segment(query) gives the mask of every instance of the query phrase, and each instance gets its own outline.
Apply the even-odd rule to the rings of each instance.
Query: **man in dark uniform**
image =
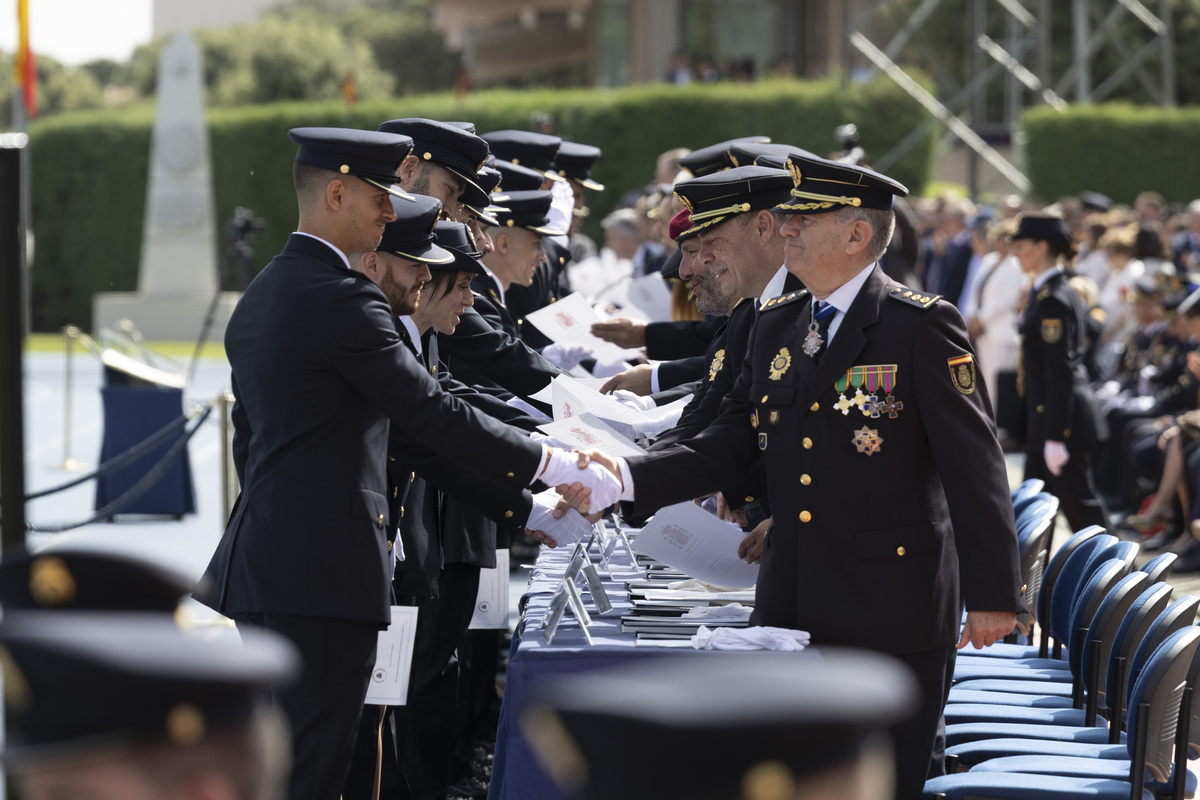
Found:
[[[379,741],[383,742],[382,790],[400,793],[400,765],[413,797],[445,796],[451,750],[457,670],[453,657],[461,634],[468,626],[474,606],[480,567],[496,567],[497,522],[506,526],[506,534],[522,529],[533,503],[528,492],[462,479],[462,471],[452,459],[416,452],[399,428],[391,432],[388,450],[390,518],[397,523],[404,559],[397,565],[393,585],[396,602],[419,608],[408,704],[400,708],[371,708],[361,722],[354,763],[342,795],[348,799],[371,796]],[[377,250],[351,259],[388,296],[401,340],[445,390],[498,420],[533,430],[537,422],[491,395],[482,394],[452,379],[438,359],[436,332],[425,320],[431,306],[439,306],[450,292],[441,278],[432,297],[426,277],[447,274],[454,279],[484,272],[478,260],[457,250],[470,242],[462,223],[437,222],[442,204],[428,196],[416,196],[415,212],[388,224]],[[429,242],[431,227],[452,258],[415,256]],[[399,280],[391,276],[407,264]]]
[[[986,388],[976,380],[973,356],[962,319],[952,305],[891,282],[875,263],[891,236],[893,195],[906,195],[903,185],[863,168],[797,155],[787,161],[794,183],[791,201],[776,208],[793,216],[783,227],[786,266],[809,288],[767,301],[752,331],[743,371],[712,426],[695,437],[668,450],[624,461],[592,453],[623,473],[624,497],[641,514],[710,491],[744,476],[758,458],[764,458],[775,523],[766,541],[751,624],[808,630],[815,645],[853,645],[896,654],[914,670],[923,693],[919,714],[895,730],[898,798],[917,798],[928,775],[943,772],[941,753],[932,753],[953,669],[955,644],[985,646],[1014,630],[1016,612],[1023,608],[1014,522],[1005,469]],[[969,614],[959,634],[963,601]]]
[[[345,779],[375,655],[378,631],[390,622],[390,588],[393,554],[389,552],[386,447],[390,420],[420,446],[456,458],[477,478],[519,488],[540,478],[557,485],[566,477],[595,481],[583,472],[566,472],[572,457],[544,449],[444,393],[400,341],[385,294],[367,278],[349,268],[347,254],[374,250],[386,224],[397,218],[396,168],[411,151],[411,138],[395,134],[327,128],[300,128],[288,134],[299,146],[293,174],[299,205],[299,226],[285,249],[252,281],[227,326],[226,348],[232,368],[234,456],[242,492],[196,598],[244,625],[267,627],[284,634],[298,646],[306,667],[298,684],[275,695],[291,721],[296,766],[289,797],[328,800],[339,795]],[[421,255],[439,252],[431,237]]]
[[[680,236],[695,236],[701,247],[695,268],[711,275],[721,296],[735,302],[726,325],[710,345],[707,372],[691,403],[686,407],[677,425],[660,436],[651,449],[660,450],[698,434],[716,419],[722,402],[740,376],[751,330],[761,305],[772,298],[803,287],[783,266],[783,239],[778,232],[786,217],[772,213],[771,208],[790,200],[791,178],[787,171],[751,165],[714,173],[676,185],[676,194],[691,212],[691,227]],[[717,499],[720,516],[750,528],[757,528],[770,514],[764,478],[759,465],[746,478],[724,486]],[[765,534],[765,526],[758,532],[758,538]]]
[[[1085,312],[1082,301],[1070,285],[1063,263],[1075,253],[1066,222],[1058,216],[1034,213],[1023,215],[1013,236],[1013,252],[1024,271],[1035,279],[1020,328],[1022,337],[1021,362],[1027,419],[1025,479],[1036,478],[1046,481],[1046,490],[1058,497],[1062,511],[1073,531],[1091,525],[1108,526],[1108,514],[1094,484],[1091,464],[1094,445],[1107,437],[1107,429],[1082,361],[1085,345]]]
[[[477,297],[476,310],[496,327],[515,337],[523,337],[523,327],[507,308],[506,293],[513,285],[530,286],[540,265],[545,261],[545,254],[541,244],[543,235],[559,235],[564,232],[548,227],[547,217],[552,198],[549,191],[526,192],[506,192],[503,210],[495,212],[499,226],[489,232],[493,241],[494,251],[484,254],[483,263],[490,274],[477,278],[473,285]]]
[[[710,316],[701,321],[677,321],[648,323],[622,318],[604,321],[593,325],[592,333],[600,338],[626,348],[646,347],[647,357],[656,360],[668,360],[683,359],[703,354],[724,323],[720,317]],[[732,148],[736,145],[751,143],[769,143],[771,138],[763,136],[750,136],[725,141],[692,151],[679,159],[679,166],[691,172],[694,177],[703,177],[737,166]]]

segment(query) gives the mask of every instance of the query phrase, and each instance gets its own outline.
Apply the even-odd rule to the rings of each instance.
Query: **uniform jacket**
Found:
[[[440,455],[425,459],[404,441],[392,441],[389,453],[392,465],[403,465],[397,472],[401,482],[411,482],[408,502],[413,507],[400,509],[400,529],[405,545],[406,560],[397,570],[437,576],[446,563],[466,563],[484,567],[495,567],[498,528],[505,543],[514,531],[522,531],[532,506],[532,497],[526,489],[492,481]],[[438,357],[438,337],[431,329],[422,336],[423,360],[444,389],[493,418],[526,431],[536,429],[537,422],[504,402],[475,390],[454,379]],[[408,340],[407,330],[399,325],[401,339]],[[410,547],[416,547],[418,558],[408,557]],[[413,495],[419,485],[425,493],[417,499]]]
[[[438,333],[437,338],[441,355],[459,381],[486,391],[491,387],[525,399],[547,386],[554,377],[564,373],[514,336],[485,320],[475,308],[466,308],[453,334]]]
[[[1040,453],[1046,440],[1062,441],[1072,448],[1107,439],[1107,426],[1090,385],[1083,361],[1086,335],[1083,304],[1077,293],[1070,287],[1066,273],[1061,270],[1036,291],[1027,305],[1022,326],[1022,367],[1028,423],[1027,450]]]
[[[814,643],[858,646],[900,654],[929,651],[957,641],[963,594],[967,610],[1016,611],[1022,608],[1015,528],[1005,469],[985,388],[975,379],[973,357],[961,317],[951,304],[917,293],[889,280],[877,265],[840,323],[834,340],[818,364],[801,350],[812,307],[805,292],[794,292],[765,307],[752,330],[743,369],[714,423],[697,436],[665,451],[629,459],[635,494],[634,510],[644,512],[720,488],[745,474],[760,457],[764,461],[775,522],[765,544],[752,623],[808,630]],[[882,406],[872,418],[852,404],[844,415],[840,409],[838,382],[857,366],[861,374],[892,375],[892,411]],[[881,402],[887,397],[882,385],[874,392]]]
[[[270,612],[388,622],[392,555],[388,549],[388,482],[386,473],[389,420],[426,454],[441,453],[471,466],[492,479],[519,488],[530,482],[540,464],[541,448],[517,432],[496,423],[442,390],[400,340],[385,296],[366,276],[347,269],[333,249],[310,237],[296,234],[249,286],[230,319],[224,339],[232,370],[234,457],[242,492],[196,597],[221,613]]]
[[[472,280],[471,286],[474,297],[474,307],[476,312],[496,328],[515,338],[519,338],[518,328],[515,317],[511,314],[492,277],[487,275],[481,275]]]

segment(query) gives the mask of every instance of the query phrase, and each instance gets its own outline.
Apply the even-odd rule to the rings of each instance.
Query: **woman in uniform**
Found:
[[[1108,436],[1104,420],[1090,387],[1083,360],[1086,352],[1086,331],[1084,303],[1069,283],[1070,274],[1067,269],[1074,252],[1071,236],[1063,218],[1043,213],[1023,214],[1012,237],[1013,252],[1025,273],[1034,279],[1021,327],[1022,341],[1021,361],[1028,426],[1026,445],[1025,479],[1040,478],[1046,482],[1046,490],[1059,497],[1061,508],[1074,531],[1093,524],[1108,527],[1107,512],[1095,487],[1090,461],[1095,444]]]

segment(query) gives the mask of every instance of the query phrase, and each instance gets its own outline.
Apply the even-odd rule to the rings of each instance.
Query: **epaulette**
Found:
[[[809,295],[809,291],[801,289],[784,295],[771,298],[764,302],[760,308],[760,312],[763,312],[775,309],[796,301],[806,299]]]
[[[888,296],[893,299],[900,300],[909,304],[925,309],[929,308],[937,302],[942,296],[940,295],[922,294],[902,286],[892,286]]]

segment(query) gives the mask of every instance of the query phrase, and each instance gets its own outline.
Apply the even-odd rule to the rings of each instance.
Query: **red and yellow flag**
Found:
[[[18,44],[14,67],[15,84],[23,89],[24,104],[27,116],[31,118],[37,114],[37,77],[35,56],[29,45],[29,0],[17,0],[18,32]]]

